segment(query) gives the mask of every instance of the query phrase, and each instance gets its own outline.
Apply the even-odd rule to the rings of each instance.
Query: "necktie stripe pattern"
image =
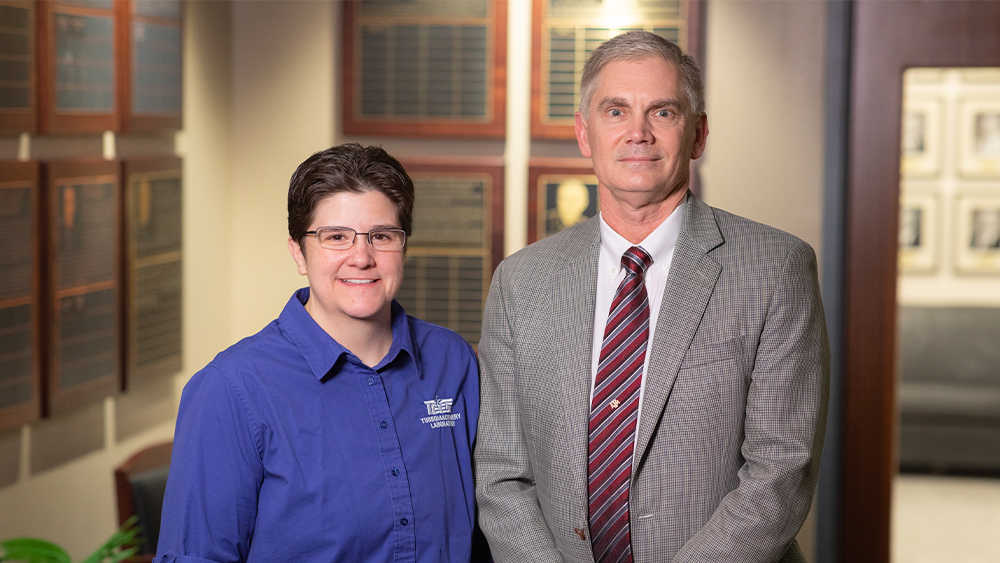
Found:
[[[652,258],[641,247],[633,246],[622,255],[622,264],[627,273],[619,285],[611,305],[600,352],[589,421],[588,486],[590,528],[593,553],[597,563],[632,561],[628,500],[641,379],[649,333],[649,304],[644,282],[644,273],[652,263]]]

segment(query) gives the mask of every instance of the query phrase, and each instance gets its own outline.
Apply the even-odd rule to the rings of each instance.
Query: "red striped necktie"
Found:
[[[649,304],[644,282],[644,273],[653,262],[646,250],[634,245],[621,257],[626,273],[612,302],[601,348],[593,395],[589,425],[588,485],[590,529],[593,554],[597,562],[632,562],[629,516],[629,490],[641,379],[649,333]]]

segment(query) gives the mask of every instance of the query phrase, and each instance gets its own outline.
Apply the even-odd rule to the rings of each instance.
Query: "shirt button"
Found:
[[[371,386],[375,385],[375,379],[373,376],[369,376],[367,379],[367,383],[370,387]]]
[[[400,519],[400,523],[403,527],[404,526],[408,525],[408,519],[404,518]]]
[[[394,467],[395,468],[392,468],[391,472],[393,476],[398,476],[399,474],[399,469]]]
[[[379,425],[381,429],[385,429],[389,426],[388,425],[387,421],[383,420],[382,420]]]

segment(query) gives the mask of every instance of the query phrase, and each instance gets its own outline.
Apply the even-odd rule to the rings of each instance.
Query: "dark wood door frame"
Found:
[[[846,263],[844,283],[844,357],[843,434],[839,558],[841,562],[889,562],[891,481],[896,469],[896,387],[896,281],[902,74],[904,68],[922,66],[1000,66],[1000,2],[889,2],[873,1],[858,2],[854,8],[853,59],[846,224]]]

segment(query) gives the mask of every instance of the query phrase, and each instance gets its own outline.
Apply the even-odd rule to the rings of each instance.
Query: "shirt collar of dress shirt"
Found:
[[[324,381],[337,373],[350,352],[338,342],[327,334],[306,311],[304,306],[309,297],[309,288],[305,287],[296,291],[287,302],[278,319],[280,329],[302,354],[317,380]],[[413,360],[412,364],[420,377],[419,364],[412,340],[408,318],[402,307],[394,300],[391,306],[392,343],[386,356],[373,368],[379,371],[397,360],[403,351]]]
[[[670,264],[667,258],[671,257],[683,224],[684,211],[687,201],[687,195],[679,206],[645,238],[639,244],[653,259],[652,269]],[[621,268],[621,257],[633,244],[623,237],[607,224],[602,215],[599,215],[601,242],[601,251],[603,262],[610,268],[614,268],[616,275]]]

